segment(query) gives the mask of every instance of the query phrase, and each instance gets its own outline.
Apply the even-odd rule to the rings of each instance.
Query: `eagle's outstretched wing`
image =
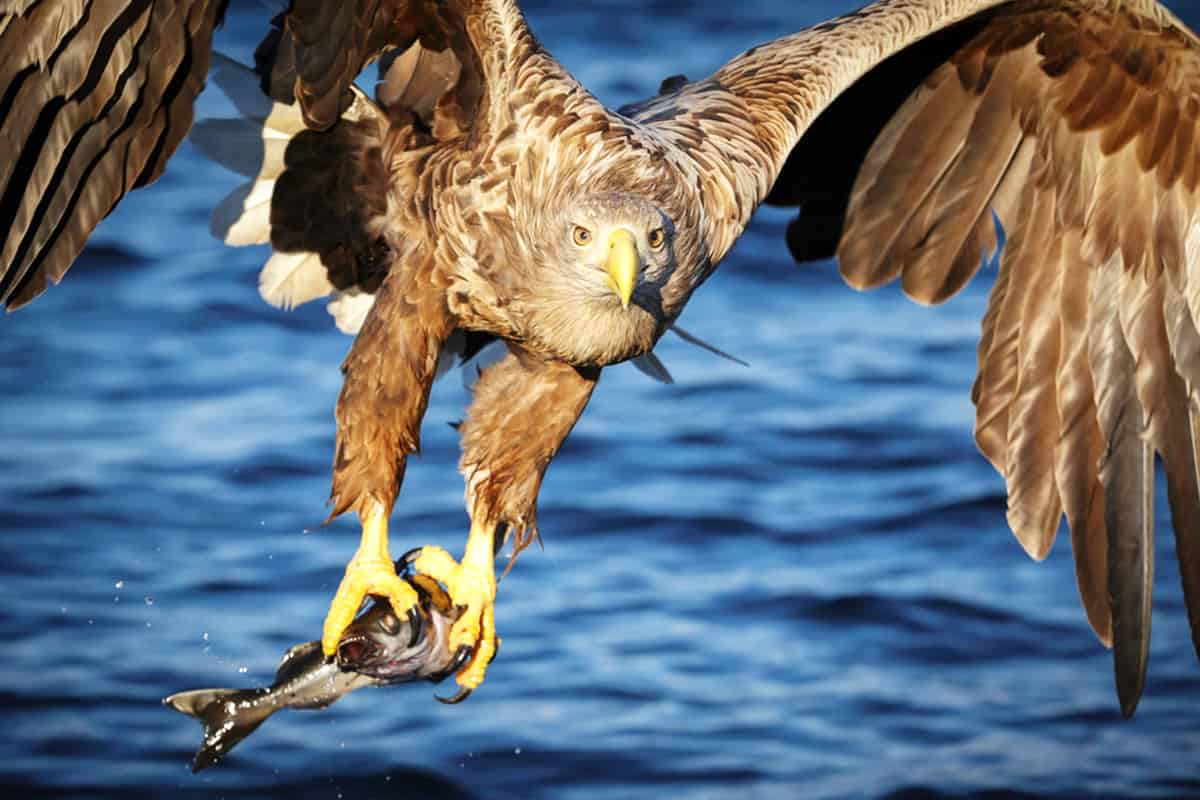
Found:
[[[1007,481],[1010,525],[1030,556],[1046,556],[1064,513],[1070,525],[1082,602],[1100,640],[1114,645],[1118,691],[1125,714],[1133,713],[1143,685],[1149,641],[1155,452],[1164,462],[1192,638],[1200,651],[1200,332],[1200,135],[1200,45],[1193,33],[1150,0],[1023,0],[1019,2],[882,0],[857,13],[753,49],[705,80],[684,84],[631,110],[635,119],[685,152],[702,194],[714,262],[726,252],[759,202],[801,206],[788,232],[788,244],[799,261],[837,255],[846,281],[859,289],[900,279],[908,296],[922,303],[942,302],[960,289],[998,247],[996,217],[1008,236],[983,327],[975,389],[977,443]]]
[[[0,161],[0,304],[12,310],[41,294],[49,281],[58,282],[76,258],[94,227],[129,190],[154,182],[191,125],[193,102],[202,88],[208,68],[212,32],[228,0],[180,0],[168,3],[128,0],[124,2],[66,3],[49,0],[18,0],[0,6],[0,149],[5,155]]]

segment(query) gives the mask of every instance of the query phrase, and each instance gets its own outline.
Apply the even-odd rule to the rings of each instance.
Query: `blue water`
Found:
[[[287,645],[317,637],[327,603],[357,542],[349,519],[323,528],[340,359],[349,345],[318,304],[287,315],[262,304],[254,288],[265,250],[227,250],[207,235],[207,211],[238,181],[184,147],[154,189],[134,194],[102,226],[64,285],[3,322],[0,350],[0,786],[11,796],[301,798],[433,797],[582,798],[847,797],[987,792],[1068,796],[1200,796],[1200,672],[1188,636],[1164,499],[1160,497],[1158,580],[1148,690],[1134,721],[1119,719],[1109,658],[1083,621],[1066,537],[1041,566],[1027,559],[1005,526],[1003,484],[972,446],[969,392],[989,274],[934,312],[910,304],[894,288],[862,296],[844,288],[831,265],[793,266],[782,243],[786,214],[765,211],[685,313],[682,324],[752,363],[740,368],[668,337],[658,350],[678,382],[659,386],[628,367],[612,369],[549,475],[541,499],[545,551],[529,550],[501,586],[497,618],[504,645],[483,688],[460,707],[437,705],[428,684],[360,692],[324,712],[285,713],[271,720],[218,768],[194,777],[187,770],[200,728],[158,704],[166,693],[199,686],[264,684]],[[847,2],[692,4],[607,1],[578,10],[530,2],[529,18],[545,45],[614,106],[649,93],[671,72],[700,76],[745,47],[848,9]],[[460,380],[438,385],[426,420],[423,456],[412,465],[394,519],[395,549],[435,542],[458,552],[467,532],[453,430],[467,397]],[[246,60],[270,12],[252,2],[236,8],[217,46]],[[219,97],[204,98],[204,113],[228,113]],[[1200,2],[1175,6],[1200,23]]]

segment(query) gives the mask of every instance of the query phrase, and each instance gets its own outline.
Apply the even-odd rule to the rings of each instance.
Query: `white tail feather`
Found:
[[[259,293],[267,303],[289,311],[296,306],[330,294],[334,291],[334,286],[328,281],[327,272],[318,254],[309,252],[289,253],[275,252],[266,263],[259,276]]]
[[[264,180],[277,178],[283,172],[285,150],[290,139],[282,135],[267,135],[267,131],[253,121],[242,119],[208,119],[195,122],[190,134],[191,142],[203,155],[230,170],[249,178]]]
[[[238,246],[269,243],[270,239],[270,206],[275,180],[243,184],[231,192],[215,209],[210,221],[210,233],[229,245]]]
[[[374,301],[374,295],[357,291],[352,291],[345,293],[335,293],[333,300],[328,303],[327,310],[332,315],[339,330],[346,334],[355,335],[359,332]]]

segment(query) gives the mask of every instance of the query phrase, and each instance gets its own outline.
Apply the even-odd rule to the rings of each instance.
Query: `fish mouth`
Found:
[[[429,609],[422,604],[417,607],[418,623],[397,626],[395,618],[385,604],[372,607],[350,627],[339,642],[336,654],[336,662],[342,671],[355,672],[390,684],[425,679],[440,672],[449,655],[443,641],[448,624],[432,617]]]
[[[397,683],[420,680],[440,681],[450,672],[462,668],[462,653],[451,652],[448,643],[450,627],[462,611],[452,604],[442,588],[424,575],[404,576],[418,594],[420,600],[404,615],[396,615],[387,602],[376,599],[345,631],[336,651],[336,663],[342,671],[359,673],[385,683]],[[402,569],[404,564],[398,561],[397,568]]]
[[[377,642],[364,634],[351,634],[346,636],[339,642],[336,655],[338,666],[343,670],[362,672],[370,663],[385,655],[385,648]]]
[[[376,679],[396,683],[426,678],[437,659],[436,648],[430,646],[424,637],[415,647],[405,648],[399,651],[373,639],[368,633],[345,637],[339,645],[337,656],[338,665],[343,670],[353,671]]]

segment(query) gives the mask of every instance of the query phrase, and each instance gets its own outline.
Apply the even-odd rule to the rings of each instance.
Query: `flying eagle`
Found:
[[[1046,556],[1064,513],[1069,522],[1083,607],[1099,639],[1113,646],[1120,706],[1131,715],[1143,688],[1149,638],[1155,453],[1164,465],[1193,640],[1200,648],[1200,217],[1200,40],[1155,0],[880,0],[855,13],[748,50],[705,79],[666,79],[658,96],[616,111],[604,107],[538,44],[513,0],[292,0],[255,54],[262,94],[234,96],[255,123],[249,186],[218,209],[216,226],[230,244],[270,241],[274,252],[260,279],[263,296],[282,307],[329,295],[340,325],[358,334],[344,363],[333,465],[332,515],[355,511],[363,536],[325,619],[323,646],[330,653],[367,594],[385,597],[403,615],[416,599],[393,570],[386,527],[441,359],[500,339],[508,353],[480,376],[461,433],[470,531],[461,561],[429,546],[416,552],[411,567],[440,581],[465,612],[451,634],[464,659],[456,678],[463,696],[479,685],[496,648],[494,554],[507,537],[518,552],[537,535],[536,502],[544,472],[587,404],[603,367],[647,355],[731,248],[761,203],[800,207],[786,243],[800,262],[836,256],[846,281],[860,290],[898,280],[912,299],[929,305],[953,297],[1006,238],[982,330],[975,392],[977,445],[1007,481],[1009,524],[1031,557]],[[8,0],[0,14],[0,297],[14,309],[62,278],[98,221],[129,191],[155,180],[189,128],[226,0]],[[245,167],[244,134],[209,128],[208,151]],[[352,84],[364,66],[382,57],[382,82],[373,100]]]

